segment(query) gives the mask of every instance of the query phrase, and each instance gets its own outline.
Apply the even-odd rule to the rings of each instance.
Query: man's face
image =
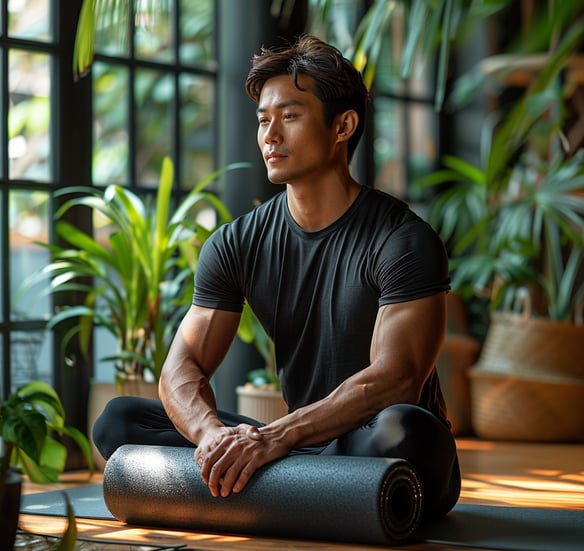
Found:
[[[334,163],[335,145],[337,141],[335,126],[329,127],[325,124],[322,102],[311,92],[312,78],[300,75],[299,84],[305,91],[298,90],[290,76],[284,75],[270,79],[264,84],[258,103],[257,113],[259,126],[257,134],[258,144],[263,156],[270,182],[293,184],[298,181],[311,180],[327,169]]]

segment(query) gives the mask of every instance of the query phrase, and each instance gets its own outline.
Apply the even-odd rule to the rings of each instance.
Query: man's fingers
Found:
[[[252,466],[252,463],[247,463],[237,459],[225,472],[223,477],[220,481],[220,495],[223,497],[227,497],[232,493],[238,493],[243,490],[246,485],[255,471],[255,467]]]
[[[210,446],[198,447],[195,453],[195,459],[200,469],[200,473],[203,480],[208,486],[211,482],[212,484],[211,472],[219,460],[226,455],[228,449],[233,442],[234,438],[233,434],[223,434],[223,435],[215,439]]]
[[[257,468],[258,463],[254,456],[259,451],[257,447],[264,437],[260,430],[256,427],[248,425],[240,425],[236,427],[232,427],[198,449],[195,453],[195,459],[200,468],[201,476],[213,496],[227,497],[233,492],[241,492]]]
[[[246,431],[246,436],[251,439],[258,441],[262,439],[264,437],[263,436],[259,430],[258,427],[252,426],[250,426]]]
[[[242,491],[249,481],[253,475],[256,469],[250,464],[248,464],[240,471],[239,476],[236,481],[232,488],[233,493],[238,493]]]

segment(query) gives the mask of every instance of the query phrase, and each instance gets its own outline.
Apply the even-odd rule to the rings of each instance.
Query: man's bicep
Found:
[[[381,306],[378,313],[371,345],[371,363],[386,363],[396,370],[403,369],[404,375],[414,376],[420,386],[424,382],[434,365],[443,342],[446,324],[446,293],[442,292],[422,299]]]
[[[180,325],[169,353],[178,356],[186,355],[204,372],[206,376],[210,377],[224,358],[236,334],[241,314],[237,312],[208,308],[192,305],[183,319]]]

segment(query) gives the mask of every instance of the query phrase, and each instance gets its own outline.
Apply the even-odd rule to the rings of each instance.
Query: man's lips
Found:
[[[275,163],[280,161],[286,158],[288,156],[284,154],[277,152],[270,152],[265,155],[265,159],[267,163]]]

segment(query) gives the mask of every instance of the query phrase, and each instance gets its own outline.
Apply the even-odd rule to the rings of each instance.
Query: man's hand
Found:
[[[202,479],[209,488],[213,496],[227,497],[232,493],[239,493],[245,486],[257,469],[273,460],[286,455],[289,450],[264,437],[260,429],[251,425],[241,424],[236,427],[222,427],[209,432],[204,436],[195,452],[195,460],[200,467]]]

